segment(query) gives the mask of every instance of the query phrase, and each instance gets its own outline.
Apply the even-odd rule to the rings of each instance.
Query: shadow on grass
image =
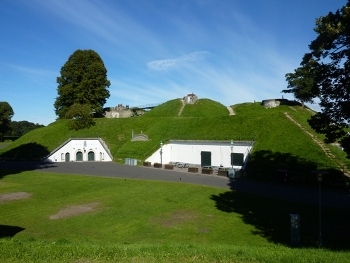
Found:
[[[0,225],[0,238],[7,238],[15,236],[18,233],[26,229],[21,227],[16,226]]]
[[[231,191],[216,195],[211,196],[211,199],[215,201],[217,209],[230,213],[237,213],[241,215],[243,222],[254,226],[256,230],[252,234],[261,236],[265,238],[270,242],[283,245],[290,246],[290,214],[299,214],[301,227],[300,236],[302,247],[318,247],[319,228],[319,219],[318,206],[311,204],[277,198],[262,196],[256,194],[237,192],[239,191]],[[350,213],[349,209],[327,207],[323,207],[322,212],[322,225],[323,247],[328,249],[341,250],[348,250],[350,246],[350,225],[349,223]]]
[[[244,178],[230,179],[230,188],[233,190],[217,195],[212,195],[211,199],[215,201],[217,209],[229,213],[236,213],[240,215],[243,221],[247,224],[253,225],[255,229],[252,234],[261,236],[265,238],[270,242],[283,245],[290,246],[291,242],[290,237],[290,214],[300,214],[300,238],[302,247],[318,247],[319,235],[319,193],[321,193],[321,229],[323,245],[324,248],[335,250],[348,250],[350,246],[350,226],[349,222],[350,214],[350,196],[344,191],[335,192],[328,189],[324,189],[319,192],[317,181],[315,177],[305,177],[315,181],[312,185],[287,180],[283,177],[278,180],[273,180],[273,176],[262,176],[258,173],[258,169],[254,168],[260,180],[257,180]],[[268,169],[274,174],[276,170],[289,168],[300,169],[300,171],[305,171],[305,175],[311,174],[311,170],[318,168],[316,164],[302,160],[288,154],[278,153],[274,154],[268,150],[256,153],[250,164],[251,167],[258,167],[263,164],[263,168],[267,168],[264,172]],[[306,179],[302,175],[300,178]]]
[[[40,169],[45,169],[51,167],[55,167],[57,166],[53,163],[46,163],[35,161],[0,161],[0,179],[4,178],[5,176],[13,174],[17,174],[26,171],[30,171]]]
[[[19,160],[34,161],[38,161],[49,154],[50,153],[46,147],[40,144],[34,143],[28,143],[19,146],[15,148],[9,150],[1,154],[0,157],[1,160]]]
[[[39,161],[50,153],[46,147],[36,143],[27,143],[14,148],[0,154],[0,179],[7,175],[17,173],[24,171],[39,169],[43,169],[46,167],[52,167],[53,163],[44,163]]]
[[[274,152],[267,150],[260,150],[262,151],[257,151],[251,154],[247,168],[247,173],[251,176],[257,178],[257,177],[268,178],[273,178],[276,174],[276,170],[282,170],[293,171],[296,173],[307,173],[308,171],[317,170],[318,168],[317,164],[304,159],[302,159],[289,153]]]
[[[336,188],[344,190],[348,190],[349,180],[341,171],[336,169],[333,167],[326,167],[321,165],[288,153],[273,152],[267,150],[263,150],[252,153],[246,171],[247,175],[251,178],[277,181],[291,183],[313,186],[318,185],[317,176],[317,171],[321,170],[326,172],[323,179],[323,185],[332,188]]]

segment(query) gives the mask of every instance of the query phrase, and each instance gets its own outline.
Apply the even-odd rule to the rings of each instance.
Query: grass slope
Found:
[[[174,99],[160,105],[156,107],[150,111],[144,114],[146,115],[143,116],[150,117],[174,117],[178,116],[178,114],[182,106],[182,103],[180,99]]]
[[[29,198],[1,203],[0,224],[1,235],[0,244],[0,262],[49,262],[84,262],[283,262],[349,262],[347,250],[350,244],[348,237],[349,227],[347,220],[350,215],[349,209],[324,208],[323,215],[324,233],[323,231],[324,249],[317,249],[318,231],[316,222],[318,207],[303,203],[275,199],[210,187],[186,184],[130,180],[28,171],[16,174],[1,171],[0,195],[15,192],[25,192],[31,195]],[[301,215],[302,221],[301,235],[303,248],[289,248],[289,214],[296,212]],[[97,204],[92,211],[65,218],[50,219],[51,216],[68,207],[87,204],[92,202]]]
[[[26,134],[0,152],[1,158],[28,158],[28,151],[33,159],[43,157],[69,138],[86,137],[101,137],[108,145],[116,162],[123,162],[123,158],[134,158],[143,161],[159,147],[159,142],[174,139],[201,140],[254,140],[255,142],[247,172],[253,175],[260,176],[270,175],[278,169],[287,169],[297,173],[309,173],[313,170],[324,169],[335,171],[340,169],[335,164],[334,160],[328,158],[320,147],[304,132],[285,116],[285,112],[291,116],[307,130],[322,141],[322,136],[315,134],[309,126],[307,120],[312,114],[309,110],[301,107],[284,105],[274,108],[266,109],[259,103],[246,103],[233,106],[236,115],[230,116],[226,107],[217,102],[206,99],[199,100],[193,105],[186,105],[180,117],[176,116],[181,108],[181,102],[178,98],[160,105],[142,116],[125,119],[96,119],[96,124],[93,128],[77,131],[69,131],[66,125],[66,120],[59,120],[43,128],[36,129]],[[132,130],[135,134],[143,132],[152,140],[145,142],[131,142]],[[346,165],[350,162],[345,158],[345,154],[337,148],[330,145],[328,147],[332,153]]]
[[[227,116],[229,113],[226,107],[220,103],[217,102],[209,99],[199,99],[193,104],[186,104],[182,112],[181,116],[184,117],[212,117]]]

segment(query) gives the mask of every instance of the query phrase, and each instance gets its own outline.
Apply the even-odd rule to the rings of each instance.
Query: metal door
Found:
[[[211,152],[205,151],[201,151],[201,164],[202,168],[204,166],[211,166]]]
[[[94,156],[94,152],[92,151],[91,150],[88,154],[88,161],[94,161],[95,160]]]
[[[68,151],[65,155],[65,162],[70,162],[70,154]]]
[[[83,161],[83,153],[80,151],[79,150],[76,154],[76,161]]]
[[[236,166],[242,166],[244,162],[244,155],[241,153],[231,153],[231,165]]]

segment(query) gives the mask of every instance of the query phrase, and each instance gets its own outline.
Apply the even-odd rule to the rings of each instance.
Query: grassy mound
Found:
[[[145,114],[144,116],[149,117],[174,117],[178,116],[178,114],[182,106],[182,103],[180,99],[174,99],[162,104],[161,104]]]
[[[166,142],[171,139],[194,140],[234,140],[255,141],[254,147],[247,170],[250,175],[265,177],[273,175],[277,169],[287,169],[297,175],[304,174],[309,174],[314,170],[324,169],[329,171],[333,174],[338,174],[350,163],[345,157],[345,153],[336,147],[330,145],[325,146],[335,158],[329,158],[324,151],[313,139],[310,135],[322,142],[323,137],[314,133],[307,123],[307,119],[312,115],[311,111],[298,105],[284,105],[274,108],[266,109],[259,103],[246,103],[232,106],[237,115],[230,116],[226,107],[217,102],[206,99],[199,100],[193,105],[186,105],[180,117],[176,116],[182,107],[180,99],[174,99],[158,106],[142,116],[124,119],[96,119],[96,124],[93,128],[77,131],[69,131],[66,125],[67,120],[59,120],[46,127],[33,130],[0,151],[0,157],[4,159],[40,159],[70,138],[92,138],[101,137],[107,144],[116,162],[123,162],[124,158],[135,158],[141,162],[153,153],[159,146],[160,141]],[[151,140],[144,142],[131,142],[131,132],[146,134]],[[298,124],[292,122],[287,115],[294,119]],[[344,167],[339,167],[339,159]]]
[[[48,262],[96,262],[349,262],[347,250],[349,246],[349,209],[322,207],[322,216],[324,249],[318,249],[318,206],[289,200],[282,200],[210,187],[185,184],[118,179],[27,171],[15,174],[0,170],[0,238],[0,262]],[[122,162],[125,157],[143,160],[159,147],[159,142],[174,139],[203,140],[255,140],[254,148],[246,171],[248,176],[268,178],[276,174],[276,169],[286,169],[303,178],[314,170],[325,169],[334,177],[342,171],[335,161],[340,160],[345,164],[349,164],[341,150],[330,145],[326,147],[336,158],[331,160],[310,135],[322,142],[323,137],[313,132],[306,122],[313,112],[296,105],[282,105],[276,108],[266,109],[259,103],[247,103],[231,106],[237,115],[230,116],[225,106],[209,100],[199,100],[195,105],[187,105],[179,118],[178,113],[182,106],[180,100],[176,99],[160,105],[142,116],[125,119],[96,119],[96,126],[86,130],[74,131],[67,130],[66,120],[59,120],[46,127],[33,130],[0,151],[0,158],[29,159],[39,159],[70,138],[92,138],[101,137],[109,146],[115,161]],[[298,213],[301,217],[301,248],[290,248],[290,213]],[[151,141],[131,142],[131,133],[145,133]],[[287,116],[295,120],[299,125],[291,121]]]
[[[226,107],[220,103],[209,99],[199,99],[193,104],[186,104],[181,115],[183,117],[199,117],[203,118],[208,117],[212,117],[227,116],[229,113]]]

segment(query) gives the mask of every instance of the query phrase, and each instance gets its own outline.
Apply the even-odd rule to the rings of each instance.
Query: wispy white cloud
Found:
[[[57,76],[57,72],[50,70],[39,68],[30,67],[7,63],[1,63],[2,65],[6,67],[8,71],[13,73],[17,80],[21,79],[25,79],[30,80],[38,86],[48,90],[53,91],[56,89],[52,88],[55,84],[55,81]]]
[[[41,76],[49,76],[49,77],[57,75],[57,72],[44,69],[29,67],[18,65],[6,63],[5,66],[9,67],[13,69],[18,72],[20,72],[24,74],[27,74]]]
[[[186,54],[176,58],[159,60],[153,61],[147,63],[147,67],[152,70],[161,70],[159,71],[172,69],[184,66],[191,62],[193,62],[204,59],[204,58],[210,54],[209,52],[205,51],[197,51],[187,54]]]
[[[88,32],[93,42],[99,42],[104,49],[106,44],[110,44],[114,45],[114,49],[122,48],[126,46],[130,48],[134,46],[140,47],[139,43],[143,43],[143,49],[164,50],[163,46],[160,42],[156,34],[152,30],[142,23],[139,20],[120,5],[111,1],[93,1],[89,0],[79,1],[66,1],[68,0],[56,1],[49,0],[47,1],[38,1],[38,4],[44,7],[63,21],[68,22],[71,26],[76,27],[83,32]],[[111,49],[108,53],[114,53]]]

